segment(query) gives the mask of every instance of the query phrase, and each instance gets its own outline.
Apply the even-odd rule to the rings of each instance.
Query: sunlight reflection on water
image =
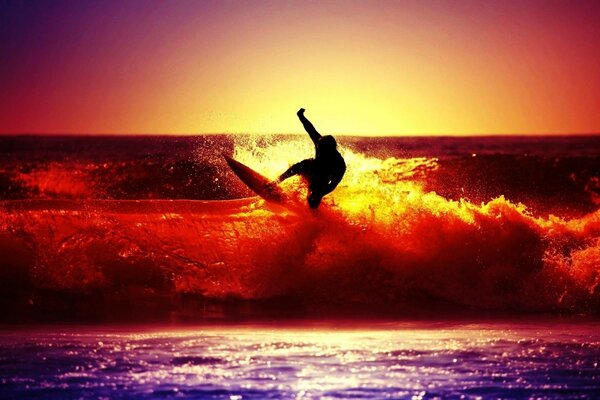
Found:
[[[154,328],[75,328],[6,330],[0,334],[1,398],[11,398],[25,396],[52,398],[100,397],[115,398],[207,398],[230,399],[287,398],[444,398],[451,397],[587,398],[600,391],[600,331],[598,322],[570,324],[541,323],[529,324],[484,323],[474,324],[422,323],[377,324],[371,327],[333,324],[280,327],[263,325],[210,326],[177,330]]]

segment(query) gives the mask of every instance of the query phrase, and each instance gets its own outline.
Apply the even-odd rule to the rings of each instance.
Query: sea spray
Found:
[[[395,313],[445,309],[514,312],[546,311],[570,313],[597,313],[600,309],[600,211],[564,215],[536,213],[537,204],[524,204],[501,195],[480,203],[469,197],[444,196],[431,189],[431,178],[441,171],[448,160],[442,155],[408,157],[369,155],[350,142],[340,146],[349,168],[343,180],[315,212],[305,207],[306,183],[297,176],[282,184],[292,198],[289,209],[273,208],[255,196],[240,200],[125,200],[85,197],[78,178],[75,193],[62,199],[35,197],[4,201],[0,208],[0,248],[2,252],[3,304],[9,318],[28,310],[50,310],[75,307],[74,313],[110,315],[124,309],[142,309],[151,316],[159,309],[176,310],[192,298],[195,311],[205,312],[207,304],[252,302],[257,308],[299,310],[303,313],[326,313],[341,314],[362,310]],[[311,143],[305,138],[248,138],[232,140],[230,153],[266,176],[275,177],[293,163],[312,155]],[[199,176],[207,186],[214,185],[228,197],[243,190],[222,159],[210,156],[207,162],[218,174],[218,182]],[[203,165],[200,156],[202,152],[188,152],[193,163]],[[52,176],[69,177],[54,163]],[[183,182],[184,174],[175,181]]]

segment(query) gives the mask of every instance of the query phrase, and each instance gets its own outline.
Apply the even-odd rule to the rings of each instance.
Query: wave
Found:
[[[298,177],[285,182],[284,189],[296,195],[296,205],[288,209],[273,208],[256,197],[230,201],[156,200],[123,201],[113,200],[13,200],[0,203],[0,250],[4,255],[2,275],[4,302],[20,312],[29,307],[53,308],[74,297],[91,309],[107,301],[133,308],[134,303],[156,308],[158,304],[177,307],[183,297],[207,301],[248,301],[300,307],[304,310],[356,310],[363,307],[374,310],[425,310],[440,307],[518,312],[549,311],[572,313],[598,313],[600,306],[600,210],[577,217],[535,216],[525,205],[512,202],[501,196],[479,204],[463,199],[453,200],[427,189],[427,177],[440,166],[438,159],[425,157],[404,159],[368,157],[345,147],[344,156],[351,167],[338,188],[315,212],[304,206],[305,186]],[[261,147],[242,142],[235,149],[233,156],[265,174],[275,173],[311,151],[303,143],[290,142]],[[270,154],[282,154],[277,160],[267,155],[266,147]]]
[[[184,137],[145,137],[106,138],[102,137],[16,137],[0,138],[0,149],[6,152],[0,163],[0,200],[33,199],[177,199],[222,200],[244,197],[253,195],[228,168],[220,154],[232,154],[255,166],[260,162],[266,175],[277,175],[291,163],[312,155],[310,141],[303,137],[227,136]],[[397,178],[418,180],[425,192],[433,191],[450,200],[464,199],[476,204],[489,201],[503,195],[512,202],[527,204],[529,212],[539,216],[557,215],[568,218],[580,217],[596,210],[600,204],[600,142],[597,137],[487,138],[341,138],[340,142],[350,153],[366,155],[383,163],[382,174],[397,174],[386,178],[385,183],[393,184]],[[386,163],[407,164],[391,170]]]

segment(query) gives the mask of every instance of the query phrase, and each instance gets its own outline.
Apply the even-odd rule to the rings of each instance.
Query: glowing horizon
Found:
[[[463,0],[450,2],[287,2],[267,1],[183,2],[135,1],[92,3],[74,2],[3,2],[0,6],[0,74],[0,133],[167,134],[238,133],[302,133],[294,112],[301,106],[322,133],[360,135],[581,134],[600,132],[600,54],[597,50],[600,36],[600,3],[588,2],[480,2]]]

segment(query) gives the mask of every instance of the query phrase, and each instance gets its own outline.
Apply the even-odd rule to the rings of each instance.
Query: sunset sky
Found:
[[[299,133],[302,129],[294,114],[300,106],[307,108],[307,115],[323,133],[382,135],[549,133],[600,133],[600,1],[321,1],[0,1],[0,133]]]

